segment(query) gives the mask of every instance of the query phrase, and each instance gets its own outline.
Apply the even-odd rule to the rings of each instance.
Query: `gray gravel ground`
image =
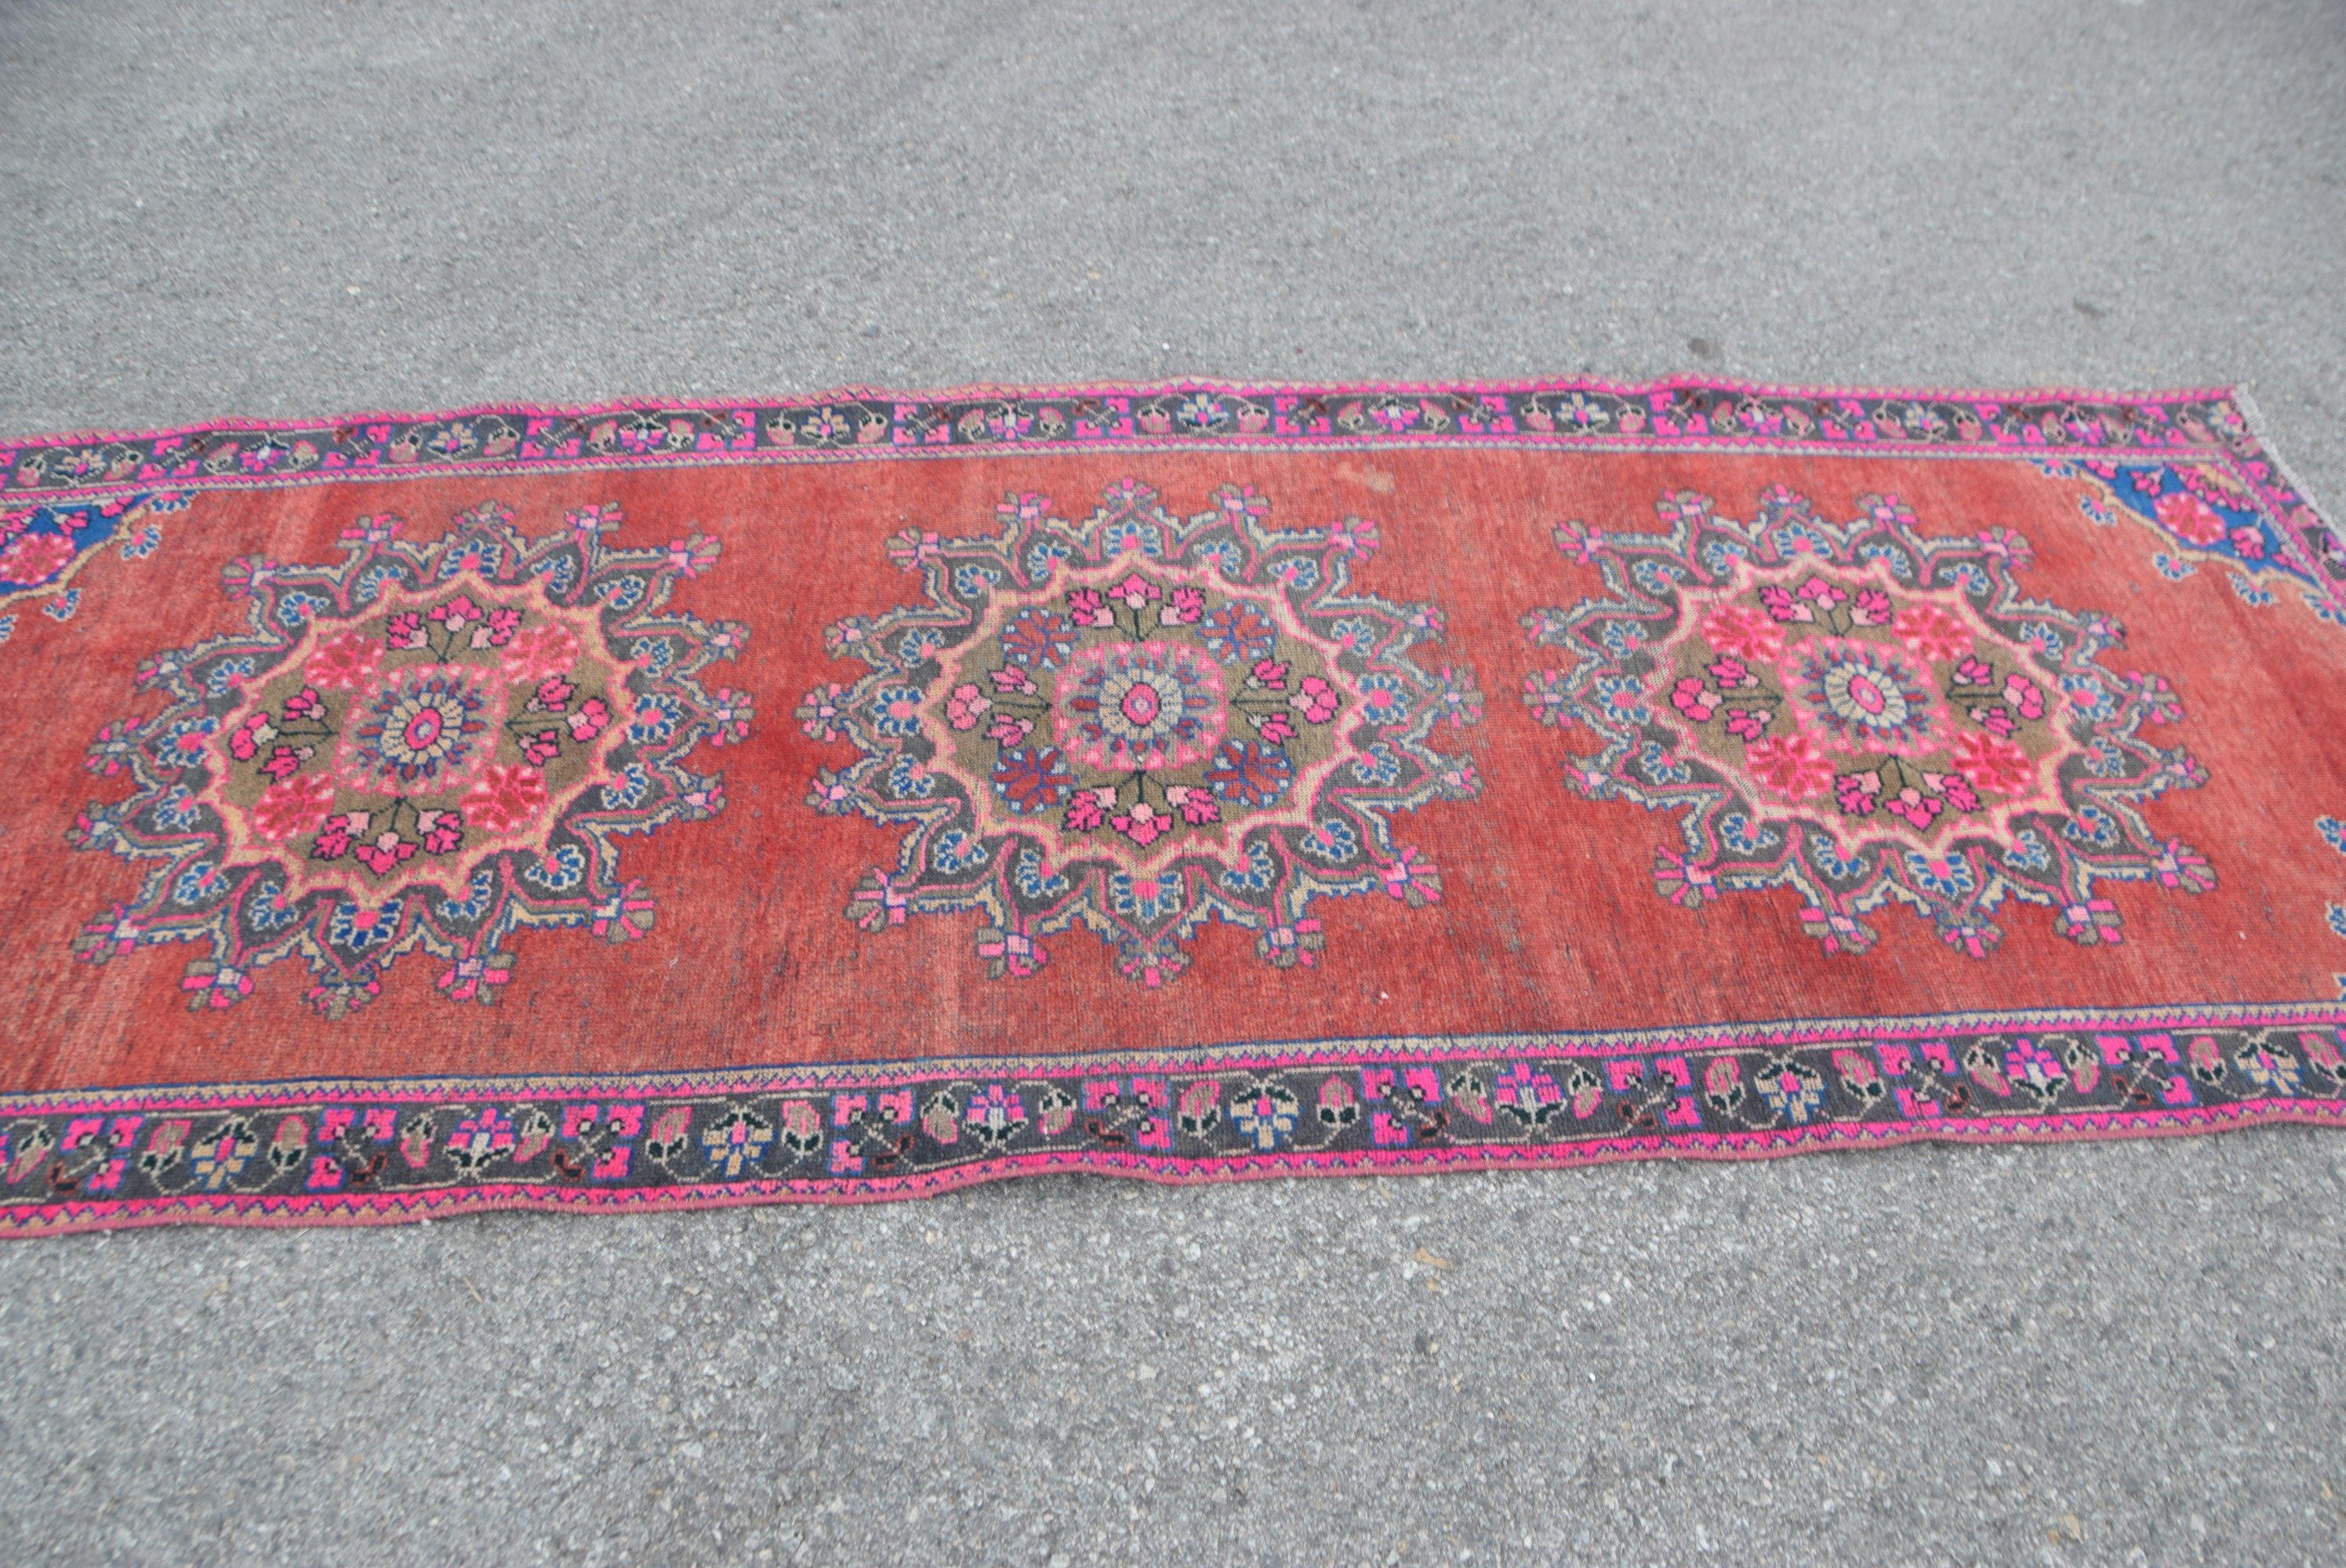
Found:
[[[1107,6],[1051,15],[1010,5],[334,7],[231,0],[207,7],[11,4],[0,27],[0,432],[526,399],[1169,375],[1426,377],[1710,370],[1776,381],[2137,386],[2247,380],[2315,492],[2346,500],[2346,9],[2336,4],[1481,6]],[[2002,1152],[1922,1148],[1729,1168],[1664,1164],[1548,1175],[1171,1189],[1040,1179],[910,1206],[595,1220],[501,1217],[385,1232],[168,1232],[0,1247],[0,1537],[11,1563],[2334,1563],[2346,1557],[2346,1140],[2285,1130],[2176,1142]]]

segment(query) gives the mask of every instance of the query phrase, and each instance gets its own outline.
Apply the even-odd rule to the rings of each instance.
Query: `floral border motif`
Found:
[[[77,1093],[0,1100],[0,1237],[186,1221],[244,1224],[381,1223],[510,1207],[610,1211],[916,1196],[1019,1173],[1086,1171],[1182,1182],[1292,1175],[1554,1167],[1653,1156],[1749,1157],[1913,1141],[2041,1141],[2192,1132],[2282,1120],[2346,1125],[2346,1003],[2038,1013],[1398,1042],[1334,1042],[1168,1060],[1131,1056],[561,1079],[416,1080]]]
[[[1696,377],[1626,384],[1584,379],[1470,383],[1286,384],[1188,381],[1160,384],[968,388],[921,393],[854,387],[804,397],[724,402],[670,400],[587,406],[485,405],[442,412],[367,413],[310,421],[220,421],[157,432],[58,433],[0,443],[0,497],[118,500],[166,484],[187,493],[458,473],[492,473],[995,453],[1217,447],[1309,448],[1491,445],[1581,449],[1846,452],[1920,457],[2213,461],[2235,478],[2318,608],[2346,609],[2346,538],[2324,522],[2259,437],[2242,392],[2218,388],[2129,395],[2055,388],[2003,392],[1780,387]]]
[[[1380,443],[1724,447],[2052,456],[2102,453],[2201,453],[2228,460],[2276,521],[2315,521],[2311,506],[2265,448],[2237,391],[2218,388],[2130,396],[2064,389],[1978,392],[1790,388],[1695,377],[1630,384],[1580,379],[1511,382],[1323,385],[1184,382],[1150,385],[965,389],[923,393],[855,388],[802,397],[731,402],[657,401],[586,407],[488,405],[444,412],[360,414],[314,421],[223,421],[155,433],[61,434],[0,443],[0,495],[117,493],[160,484],[232,487],[440,472],[521,472],[588,465],[1023,449],[1060,450],[1158,443],[1279,446]]]

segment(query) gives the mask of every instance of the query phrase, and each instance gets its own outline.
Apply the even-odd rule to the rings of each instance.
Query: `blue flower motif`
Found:
[[[1029,549],[1025,558],[1025,570],[1030,578],[1037,582],[1047,580],[1053,574],[1058,564],[1069,558],[1072,552],[1067,545],[1056,539],[1046,539],[1035,543]]]
[[[372,568],[361,575],[352,587],[352,602],[362,605],[372,604],[378,600],[385,585],[405,582],[404,574],[394,565],[384,564]]]
[[[1192,559],[1216,565],[1225,576],[1237,577],[1243,572],[1245,562],[1243,553],[1237,545],[1228,540],[1217,540],[1198,546],[1192,550]]]
[[[1845,881],[1860,876],[1869,869],[1871,861],[1868,853],[1862,850],[1847,857],[1841,856],[1838,845],[1830,833],[1810,828],[1803,835],[1803,846],[1810,861],[1831,880]]]
[[[1270,570],[1271,575],[1290,589],[1299,592],[1307,591],[1317,585],[1321,575],[1319,563],[1309,555],[1287,555],[1271,564]]]
[[[894,738],[908,738],[919,736],[922,728],[918,710],[923,695],[920,688],[908,686],[882,687],[875,696],[873,706],[873,727],[879,734]]]
[[[474,570],[485,577],[495,577],[505,560],[505,548],[495,540],[469,540],[440,555],[439,575],[443,583],[464,570]],[[635,582],[637,594],[625,604],[619,604],[619,596],[613,593],[609,603],[615,610],[627,610],[636,606],[636,598],[643,598],[643,577],[628,577],[623,582]]]
[[[197,821],[200,813],[191,791],[184,785],[176,785],[152,808],[152,820],[158,829],[168,832],[185,831]]]
[[[1115,911],[1141,921],[1153,922],[1178,911],[1184,907],[1184,880],[1178,872],[1139,876],[1118,870],[1109,879],[1110,903]]]
[[[2078,807],[2075,817],[2061,825],[2062,835],[2075,842],[2098,848],[2110,848],[2121,841],[2123,835],[2115,819],[2103,808],[2088,803]]]
[[[1719,830],[1721,842],[1740,855],[1757,855],[1772,849],[1780,841],[1780,835],[1773,829],[1756,825],[1745,813],[1734,812],[1722,816]]]
[[[1337,865],[1348,863],[1357,857],[1359,850],[1358,834],[1343,818],[1329,818],[1300,834],[1296,841],[1299,851],[1329,864]]]
[[[304,626],[321,610],[330,607],[330,602],[317,596],[296,591],[281,594],[278,603],[276,616],[280,624],[291,629],[298,629]]]
[[[434,904],[434,912],[444,922],[468,923],[481,918],[490,908],[495,887],[495,872],[484,865],[474,872],[466,893],[462,900],[444,900]]]
[[[1960,898],[1971,892],[1978,884],[1968,858],[1960,856],[1942,859],[1910,850],[1904,857],[1909,878],[1922,890],[1951,898]]]
[[[175,880],[171,895],[174,901],[183,906],[192,906],[209,901],[227,891],[228,883],[218,862],[199,860],[186,870]]]
[[[990,854],[981,840],[964,830],[955,828],[941,835],[931,850],[931,863],[941,872],[950,875],[956,874],[984,863]]]
[[[1629,653],[1644,646],[1645,640],[1641,628],[1635,624],[1611,619],[1601,624],[1597,629],[1598,639],[1608,654],[1617,658],[1626,657]]]
[[[2106,718],[2112,711],[2110,697],[2099,680],[2090,675],[2063,674],[2060,684],[2073,713],[2078,717],[2092,719]]]
[[[1687,570],[1679,565],[1641,557],[1631,565],[1631,575],[1647,594],[1658,597],[1668,595],[1673,585],[1688,576]]]
[[[1016,860],[1013,874],[1013,883],[1023,897],[1032,900],[1052,899],[1066,891],[1069,885],[1066,877],[1056,871],[1045,876],[1042,856],[1038,850],[1029,847],[1023,850]]]
[[[892,798],[899,800],[929,799],[934,794],[935,777],[912,758],[900,754],[891,762],[887,775],[887,788]]]
[[[566,892],[578,886],[586,877],[586,862],[583,850],[576,844],[561,844],[542,857],[524,874],[525,880],[551,892]]]
[[[655,745],[667,740],[673,735],[681,719],[681,709],[674,699],[662,693],[639,698],[624,733],[627,741],[638,746]]]
[[[1258,840],[1249,846],[1247,864],[1241,868],[1223,871],[1219,879],[1224,886],[1234,891],[1244,893],[1260,893],[1270,888],[1277,881],[1277,863],[1267,845]]]
[[[1380,740],[1352,761],[1350,770],[1356,782],[1388,788],[1398,781],[1403,770],[1401,759],[1389,744]]]
[[[1894,577],[1902,581],[1912,581],[1915,570],[1912,558],[1902,547],[1891,544],[1871,543],[1861,547],[1858,554],[1862,560],[1880,560],[1888,564]]]
[[[642,765],[630,763],[618,779],[604,785],[600,791],[604,809],[614,810],[631,810],[639,806],[651,794],[651,780]]]
[[[2042,871],[2052,864],[2052,851],[2035,829],[2023,829],[2015,833],[2013,843],[2004,850],[2003,857],[2006,864],[2019,870]]]
[[[1110,524],[1102,530],[1100,537],[1101,558],[1105,559],[1136,549],[1149,559],[1161,558],[1163,545],[1159,531],[1154,524],[1137,518],[1125,518]]]
[[[1389,674],[1380,672],[1362,677],[1358,685],[1367,714],[1372,723],[1387,727],[1398,725],[1406,720],[1410,710],[1410,699],[1400,681]]]
[[[1658,741],[1647,740],[1642,748],[1637,766],[1648,781],[1659,785],[1674,785],[1686,782],[1690,776],[1689,769],[1668,754]]]
[[[248,923],[257,932],[269,932],[282,929],[295,921],[300,913],[299,908],[286,898],[283,883],[271,880],[261,884],[248,899],[244,907],[244,915]]]
[[[400,929],[402,903],[395,896],[377,905],[362,905],[355,901],[346,901],[337,903],[329,920],[328,940],[355,954],[391,941]]]
[[[1618,722],[1641,725],[1651,721],[1652,714],[1644,698],[1644,681],[1635,676],[1603,674],[1595,681],[1599,705],[1605,717]]]

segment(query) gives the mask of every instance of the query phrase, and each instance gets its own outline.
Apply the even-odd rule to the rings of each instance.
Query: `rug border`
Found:
[[[1579,392],[1632,398],[1683,390],[1733,392],[1788,400],[1829,401],[1851,398],[2007,404],[2054,402],[2144,406],[2244,400],[2245,383],[2120,391],[2062,385],[2010,388],[1819,384],[1760,382],[1681,372],[1649,380],[1617,382],[1597,377],[1328,382],[1198,376],[1119,382],[974,382],[924,389],[849,382],[811,392],[739,397],[668,397],[655,393],[577,403],[507,401],[463,404],[446,409],[351,411],[314,417],[272,418],[232,415],[147,429],[38,432],[0,438],[0,447],[17,451],[74,445],[133,443],[214,433],[284,433],[370,423],[416,423],[499,416],[586,418],[655,410],[728,412],[738,410],[809,410],[851,402],[944,402],[1117,396],[1148,399],[1204,392],[1232,395],[1260,393],[1305,396],[1550,395]]]
[[[851,1124],[845,1112],[905,1092],[905,1111],[936,1090],[991,1083],[1032,1095],[1056,1078],[1064,1094],[1092,1077],[1125,1102],[1148,1079],[1158,1110],[1168,1114],[1188,1085],[1211,1080],[1217,1117],[1223,1081],[1357,1081],[1372,1102],[1417,1073],[1514,1060],[1562,1077],[1567,1063],[1637,1091],[1672,1082],[1693,1089],[1688,1060],[1701,1052],[1768,1051],[1772,1071],[1800,1054],[1929,1057],[1936,1044],[1945,1077],[1933,1091],[1920,1061],[1910,1063],[1916,1088],[1934,1096],[1966,1072],[1982,1083],[1977,1044],[2021,1050],[2092,1040],[2110,1064],[2160,1056],[2178,1068],[2175,1099],[2055,1107],[2060,1084],[2035,1108],[1948,1114],[1882,1094],[1851,1115],[1719,1128],[1625,1122],[1622,1131],[1538,1137],[1525,1122],[1519,1136],[1475,1142],[1243,1149],[1207,1130],[1166,1136],[1154,1153],[1093,1135],[1091,1143],[979,1153],[913,1173],[867,1173],[846,1142],[832,1145],[829,1174],[708,1182],[621,1176],[622,1186],[597,1186],[575,1166],[573,1181],[444,1177],[398,1191],[344,1190],[310,1191],[190,1191],[0,1203],[0,1240],[185,1222],[243,1226],[385,1224],[515,1208],[566,1212],[656,1212],[778,1202],[858,1203],[923,1196],[1032,1173],[1119,1176],[1178,1186],[1290,1176],[1421,1175],[1450,1170],[1558,1169],[1655,1157],[1735,1160],[1925,1142],[2037,1143],[2184,1135],[2281,1123],[2346,1126],[2346,1069],[2327,1068],[2339,1090],[2264,1092],[2205,1103],[2188,1081],[2210,1062],[2219,1080],[2226,1072],[2215,1040],[2175,1042],[2201,1030],[2232,1033],[2236,1047],[2261,1031],[2322,1031],[2346,1047],[2346,999],[2337,1003],[2179,1004],[1686,1025],[1678,1028],[1337,1042],[1333,1050],[1283,1045],[671,1073],[318,1080],[73,1091],[0,1097],[0,1125],[53,1129],[36,1157],[117,1158],[118,1173],[149,1121],[210,1114],[230,1121],[269,1114],[302,1125],[298,1146],[264,1183],[298,1176],[332,1111],[349,1126],[372,1108],[396,1118],[421,1110],[434,1149],[453,1115],[494,1111],[512,1151],[515,1123],[526,1110],[633,1106],[638,1133],[654,1113],[709,1100],[804,1097],[815,1149]],[[260,1148],[256,1125],[244,1159]]]
[[[511,1211],[571,1214],[653,1214],[793,1204],[847,1206],[912,1200],[1037,1175],[1112,1176],[1178,1187],[1297,1177],[1363,1179],[1506,1170],[1566,1170],[1660,1158],[1723,1164],[1924,1145],[2016,1145],[2120,1142],[2295,1125],[2346,1127],[2346,1102],[2265,1101],[2176,1111],[2094,1112],[1974,1118],[1962,1125],[1843,1125],[1719,1135],[1725,1147],[1690,1145],[1667,1135],[1622,1138],[1599,1145],[1490,1145],[1474,1148],[1311,1153],[1239,1156],[1212,1165],[1086,1150],[1014,1155],[907,1177],[812,1178],[679,1186],[669,1190],[592,1188],[535,1183],[485,1183],[400,1195],[192,1195],[58,1204],[0,1214],[0,1242],[178,1225],[264,1227],[382,1226]]]

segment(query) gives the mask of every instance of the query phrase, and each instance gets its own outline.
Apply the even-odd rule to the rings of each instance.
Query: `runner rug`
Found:
[[[0,453],[0,716],[15,790],[0,845],[0,1230],[18,1235],[174,1220],[360,1223],[509,1207],[610,1210],[913,1196],[1024,1172],[1094,1171],[1168,1179],[1566,1166],[1639,1156],[1753,1156],[1915,1140],[2055,1140],[2346,1118],[2346,553],[2260,441],[2237,396],[1806,392],[1679,380],[1653,386],[1093,389],[381,417],[21,442]]]

